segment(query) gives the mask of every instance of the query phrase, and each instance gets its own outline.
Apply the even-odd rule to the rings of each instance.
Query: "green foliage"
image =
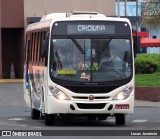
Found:
[[[149,73],[153,73],[157,71],[160,71],[160,55],[156,54],[140,54],[135,60],[135,68],[136,74],[138,73],[142,74]]]
[[[142,24],[147,27],[152,27],[156,29],[160,23],[160,0],[149,0],[145,6],[145,7],[143,11],[142,20]]]
[[[138,86],[149,86],[160,87],[160,72],[156,72],[152,74],[136,74],[135,79],[135,85]]]
[[[98,70],[99,69],[98,64],[99,63],[93,63],[92,70]]]
[[[92,70],[95,71],[99,70],[99,68],[98,63],[96,63],[94,62],[92,66]],[[85,70],[91,70],[91,65],[89,64],[85,64]]]

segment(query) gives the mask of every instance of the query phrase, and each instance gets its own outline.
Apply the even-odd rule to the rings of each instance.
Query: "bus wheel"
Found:
[[[33,108],[31,110],[31,118],[34,119],[39,119],[40,117],[40,111]]]
[[[45,121],[45,125],[48,126],[53,126],[55,123],[55,114],[46,114],[46,112],[44,117]]]
[[[125,125],[125,114],[117,114],[115,115],[116,121],[116,125]]]

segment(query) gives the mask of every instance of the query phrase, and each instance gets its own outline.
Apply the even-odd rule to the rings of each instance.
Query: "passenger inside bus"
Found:
[[[119,61],[120,63],[121,61],[121,59],[117,56],[111,54],[109,46],[105,46],[105,48],[102,48],[102,52],[100,64],[100,69],[106,71],[111,70],[115,70],[114,66],[115,64],[114,63]]]
[[[73,63],[73,59],[71,58],[73,58],[72,53],[70,47],[68,50],[68,46],[57,46],[57,49],[55,53],[56,55],[55,54],[57,61],[58,65],[58,69],[69,69]]]
[[[59,46],[57,46],[57,48],[55,52],[55,56],[57,63],[58,70],[59,69],[63,68],[62,67],[62,62],[63,56],[61,54],[61,47]]]
[[[95,58],[97,54],[96,53],[95,49],[93,47],[92,51],[91,53],[91,50],[89,47],[88,49],[86,49],[85,57],[85,61],[83,60],[80,61],[78,65],[78,69],[81,70],[89,70],[90,68],[91,62],[90,64],[91,60],[90,62],[91,58],[91,54],[92,52],[92,57],[92,61],[95,61],[93,59]]]

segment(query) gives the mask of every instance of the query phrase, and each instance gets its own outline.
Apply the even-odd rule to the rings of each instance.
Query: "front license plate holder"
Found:
[[[117,104],[116,106],[115,104],[115,109],[129,109],[129,104]]]

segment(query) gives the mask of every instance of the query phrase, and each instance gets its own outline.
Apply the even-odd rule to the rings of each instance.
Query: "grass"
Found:
[[[147,86],[156,87],[160,87],[160,72],[156,72],[152,74],[136,74],[135,79],[135,86]]]

